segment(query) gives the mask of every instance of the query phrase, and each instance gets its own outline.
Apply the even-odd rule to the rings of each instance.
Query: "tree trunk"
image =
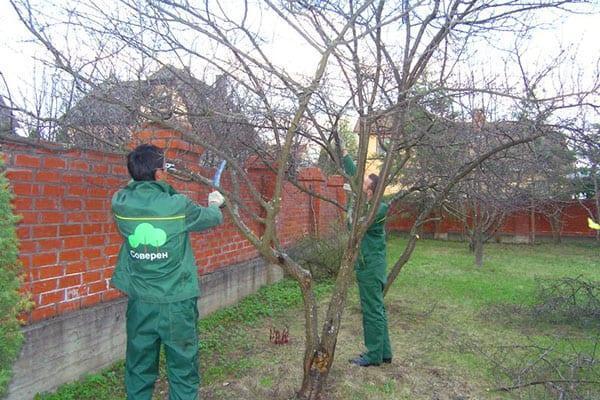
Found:
[[[316,346],[312,347],[308,341],[306,342],[303,366],[303,379],[301,387],[295,398],[305,400],[319,399],[325,382],[330,370],[330,365],[325,368],[319,368],[322,364],[324,351],[316,351],[315,349],[320,347],[320,343]]]
[[[553,214],[550,218],[550,222],[552,231],[553,243],[556,245],[561,243],[561,218],[562,214],[561,213],[557,211],[557,213]]]
[[[319,351],[314,354],[308,361],[308,364],[305,360],[305,368],[302,385],[296,395],[296,399],[301,400],[318,400],[322,399],[323,388],[330,371],[330,366],[326,358],[323,353]]]
[[[409,240],[406,246],[402,255],[395,264],[390,271],[387,277],[387,281],[384,290],[384,296],[385,296],[398,275],[403,267],[408,261],[411,257],[414,250],[416,246],[417,236],[415,226],[411,230]]]
[[[320,338],[314,347],[306,346],[304,361],[304,372],[302,385],[296,396],[297,399],[306,400],[317,400],[321,399],[326,382],[333,363],[337,341],[341,323],[341,320],[346,303],[348,287],[354,272],[354,264],[356,251],[346,251],[346,253],[339,270],[334,289],[325,318]],[[349,247],[358,246],[358,242],[355,242]]]
[[[557,245],[561,244],[561,237],[560,233],[555,230],[554,229],[552,233],[553,239],[553,244]]]
[[[268,246],[261,248],[261,253],[267,260],[279,265],[297,281],[302,293],[304,304],[305,330],[305,342],[304,363],[303,367],[304,373],[302,387],[295,397],[299,399],[318,399],[327,376],[331,365],[331,362],[324,371],[322,368],[316,368],[315,365],[319,365],[317,357],[323,352],[316,350],[321,348],[321,340],[318,335],[318,322],[317,301],[313,285],[314,282],[310,273],[302,268],[296,261],[289,257],[286,253],[278,251],[274,251]],[[341,266],[340,271],[347,269]]]
[[[598,181],[598,177],[596,165],[592,168],[592,177],[594,184],[595,203],[596,207],[596,219],[600,224],[600,192],[599,194],[600,186]],[[600,246],[600,230],[596,230],[596,241]]]
[[[533,198],[531,202],[530,219],[530,244],[534,246],[536,239],[536,235],[535,214],[535,204]]]
[[[477,232],[474,236],[474,244],[475,262],[476,266],[480,268],[483,266],[483,259],[484,251],[483,246],[484,248],[483,236],[481,233]]]

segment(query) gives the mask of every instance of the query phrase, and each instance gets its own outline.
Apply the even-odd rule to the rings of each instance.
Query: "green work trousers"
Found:
[[[197,400],[200,381],[198,367],[198,336],[197,323],[198,319],[197,298],[193,297],[182,301],[167,303],[150,303],[135,299],[129,299],[127,308],[126,321],[127,341],[125,382],[128,400],[151,400],[155,382],[158,376],[160,347],[164,344],[169,385],[169,400]]]
[[[371,268],[359,268],[356,272],[362,311],[364,341],[367,351],[363,357],[371,363],[380,364],[384,358],[392,358],[392,353],[389,338],[387,318],[383,294],[384,283]]]

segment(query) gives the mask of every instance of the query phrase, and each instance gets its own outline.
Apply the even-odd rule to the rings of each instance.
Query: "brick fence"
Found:
[[[507,217],[497,233],[498,239],[504,237],[517,242],[529,242],[535,238],[542,237],[552,237],[553,233],[549,218],[542,213],[524,210],[511,213]],[[595,206],[593,200],[586,200],[582,202],[576,201],[562,203],[561,226],[560,237],[585,238],[596,238],[596,231],[591,229],[587,225],[588,209],[595,213]],[[422,233],[429,234],[436,238],[446,238],[450,235],[459,236],[464,234],[464,227],[458,219],[443,212],[432,216],[440,220],[427,222],[422,228]],[[410,205],[397,203],[392,206],[387,227],[391,230],[401,232],[409,232],[416,217],[416,210]]]
[[[92,150],[66,149],[51,143],[40,143],[2,139],[0,145],[7,169],[6,173],[15,196],[14,203],[15,213],[23,216],[16,230],[20,241],[20,256],[25,272],[24,290],[31,293],[35,306],[25,319],[31,323],[117,298],[121,295],[109,285],[121,239],[117,233],[110,211],[110,196],[129,181],[123,155]],[[329,229],[341,218],[340,210],[333,205],[302,192],[287,182],[283,190],[282,211],[277,223],[282,244],[288,246],[307,234],[316,234]],[[259,255],[254,248],[238,231],[227,216],[224,225],[204,233],[192,235],[192,243],[198,263],[198,274],[204,275],[226,266],[254,259]],[[197,161],[203,149],[185,142],[177,132],[158,129],[150,129],[137,134],[136,141],[150,141],[164,148],[169,159],[177,160],[187,168],[198,170]],[[553,233],[547,218],[540,213],[519,212],[509,215],[498,234],[514,237],[521,241],[532,236],[549,236]],[[337,176],[327,179],[316,167],[300,171],[300,182],[315,192],[344,203],[343,178]],[[562,236],[594,237],[596,232],[586,227],[586,211],[577,201],[567,205],[563,213]],[[252,162],[246,168],[250,179],[264,196],[269,196],[273,190],[274,175],[260,163]],[[463,229],[458,220],[444,214],[441,221],[427,223],[422,230],[439,238],[449,234],[461,234]],[[414,220],[414,210],[395,204],[388,225],[389,230],[408,231]],[[196,183],[172,180],[173,187],[201,204],[205,204],[209,188]],[[259,212],[258,205],[253,202],[247,188],[241,188],[242,196],[253,211]],[[257,233],[263,228],[250,221],[249,226]],[[228,188],[230,183],[225,175],[223,185]],[[593,203],[585,204],[593,210]]]
[[[124,155],[90,150],[66,149],[51,143],[37,143],[18,140],[2,139],[0,144],[7,170],[6,174],[15,195],[14,204],[15,213],[23,216],[16,230],[20,241],[20,256],[25,272],[24,290],[31,293],[35,306],[25,319],[31,323],[114,299],[121,295],[109,285],[121,240],[117,233],[110,211],[110,196],[129,181]],[[341,216],[339,209],[328,203],[307,195],[287,182],[283,190],[282,212],[278,221],[281,242],[287,247],[308,233],[316,233],[330,228]],[[200,276],[224,267],[256,258],[258,254],[254,247],[240,234],[227,215],[222,226],[191,237]],[[150,141],[167,149],[167,158],[177,160],[186,168],[197,169],[197,160],[203,149],[183,141],[177,132],[158,129],[149,129],[137,135],[137,141]],[[313,168],[300,171],[300,182],[320,194],[343,200],[342,180],[339,176],[326,179],[318,169]],[[264,166],[254,163],[246,167],[250,178],[264,195],[272,194],[274,177]],[[209,188],[196,183],[172,180],[173,187],[201,204],[205,204]],[[247,189],[241,188],[243,197],[254,211],[258,211],[258,205],[253,203]],[[263,229],[255,223],[248,223],[255,232]],[[225,175],[223,185],[227,188],[231,184]]]

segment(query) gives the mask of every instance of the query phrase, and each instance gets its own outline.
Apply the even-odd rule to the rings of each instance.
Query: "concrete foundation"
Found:
[[[443,240],[447,241],[448,239],[448,233],[446,232],[440,233],[436,232],[435,234],[434,232],[434,239],[439,240]]]
[[[530,236],[526,235],[515,235],[511,237],[509,236],[503,236],[502,239],[502,243],[526,244],[532,243],[531,242]]]
[[[117,300],[74,312],[28,326],[23,329],[25,340],[21,354],[13,369],[13,377],[9,387],[7,400],[31,400],[37,393],[54,390],[63,383],[74,381],[86,374],[96,372],[124,358],[126,337],[124,321],[127,298]],[[279,267],[266,265],[262,260],[256,259],[249,262],[220,269],[212,273],[201,277],[202,294],[199,303],[201,317],[221,308],[235,303],[242,298],[258,290],[261,286],[278,281],[284,276]]]

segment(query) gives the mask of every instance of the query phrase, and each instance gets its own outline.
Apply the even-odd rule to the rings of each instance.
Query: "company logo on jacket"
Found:
[[[168,236],[165,231],[159,228],[155,228],[151,223],[142,223],[137,226],[133,234],[128,236],[128,241],[132,249],[129,253],[132,258],[142,260],[147,260],[151,261],[165,259],[169,257],[168,251],[160,251],[160,247],[164,245]],[[157,247],[158,251],[154,252],[146,252],[140,253],[133,250],[137,248],[143,244],[145,251],[147,246]]]

